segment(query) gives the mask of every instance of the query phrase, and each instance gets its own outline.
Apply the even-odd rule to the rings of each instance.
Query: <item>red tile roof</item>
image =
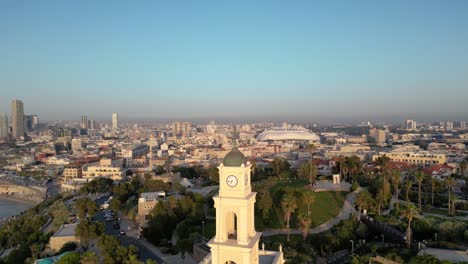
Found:
[[[423,172],[430,175],[439,174],[444,174],[448,172],[452,172],[454,169],[454,168],[445,164],[439,164],[437,165],[431,166],[431,167],[423,169]]]

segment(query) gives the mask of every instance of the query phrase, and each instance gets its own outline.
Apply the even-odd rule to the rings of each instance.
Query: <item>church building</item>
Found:
[[[235,147],[225,157],[222,163],[219,167],[220,181],[220,186],[218,195],[214,197],[214,206],[216,210],[216,235],[207,243],[212,252],[199,264],[284,264],[282,249],[280,247],[279,251],[269,251],[259,248],[259,243],[262,232],[256,232],[254,225],[255,214],[254,209],[255,200],[256,193],[251,191],[251,165],[243,154]]]

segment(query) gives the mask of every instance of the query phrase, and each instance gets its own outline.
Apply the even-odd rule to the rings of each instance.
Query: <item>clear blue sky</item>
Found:
[[[42,1],[1,0],[0,8],[0,111],[9,112],[9,101],[14,98],[23,99],[26,113],[37,113],[44,119],[77,119],[83,114],[99,119],[115,112],[126,118],[264,117],[325,119],[330,118],[404,117],[465,118],[468,112],[468,0],[439,1],[322,1],[220,1]]]

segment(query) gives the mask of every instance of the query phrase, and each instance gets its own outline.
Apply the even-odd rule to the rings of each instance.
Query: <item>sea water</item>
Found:
[[[34,204],[25,202],[6,199],[4,199],[0,197],[0,219],[10,217],[28,209],[32,207],[34,206],[32,205]]]

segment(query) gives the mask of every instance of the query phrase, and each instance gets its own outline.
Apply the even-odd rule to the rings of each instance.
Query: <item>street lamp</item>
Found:
[[[350,240],[352,248],[351,249],[351,254],[354,254],[354,241],[352,240]]]
[[[204,239],[205,237],[205,222],[206,221],[202,220],[202,235]]]

